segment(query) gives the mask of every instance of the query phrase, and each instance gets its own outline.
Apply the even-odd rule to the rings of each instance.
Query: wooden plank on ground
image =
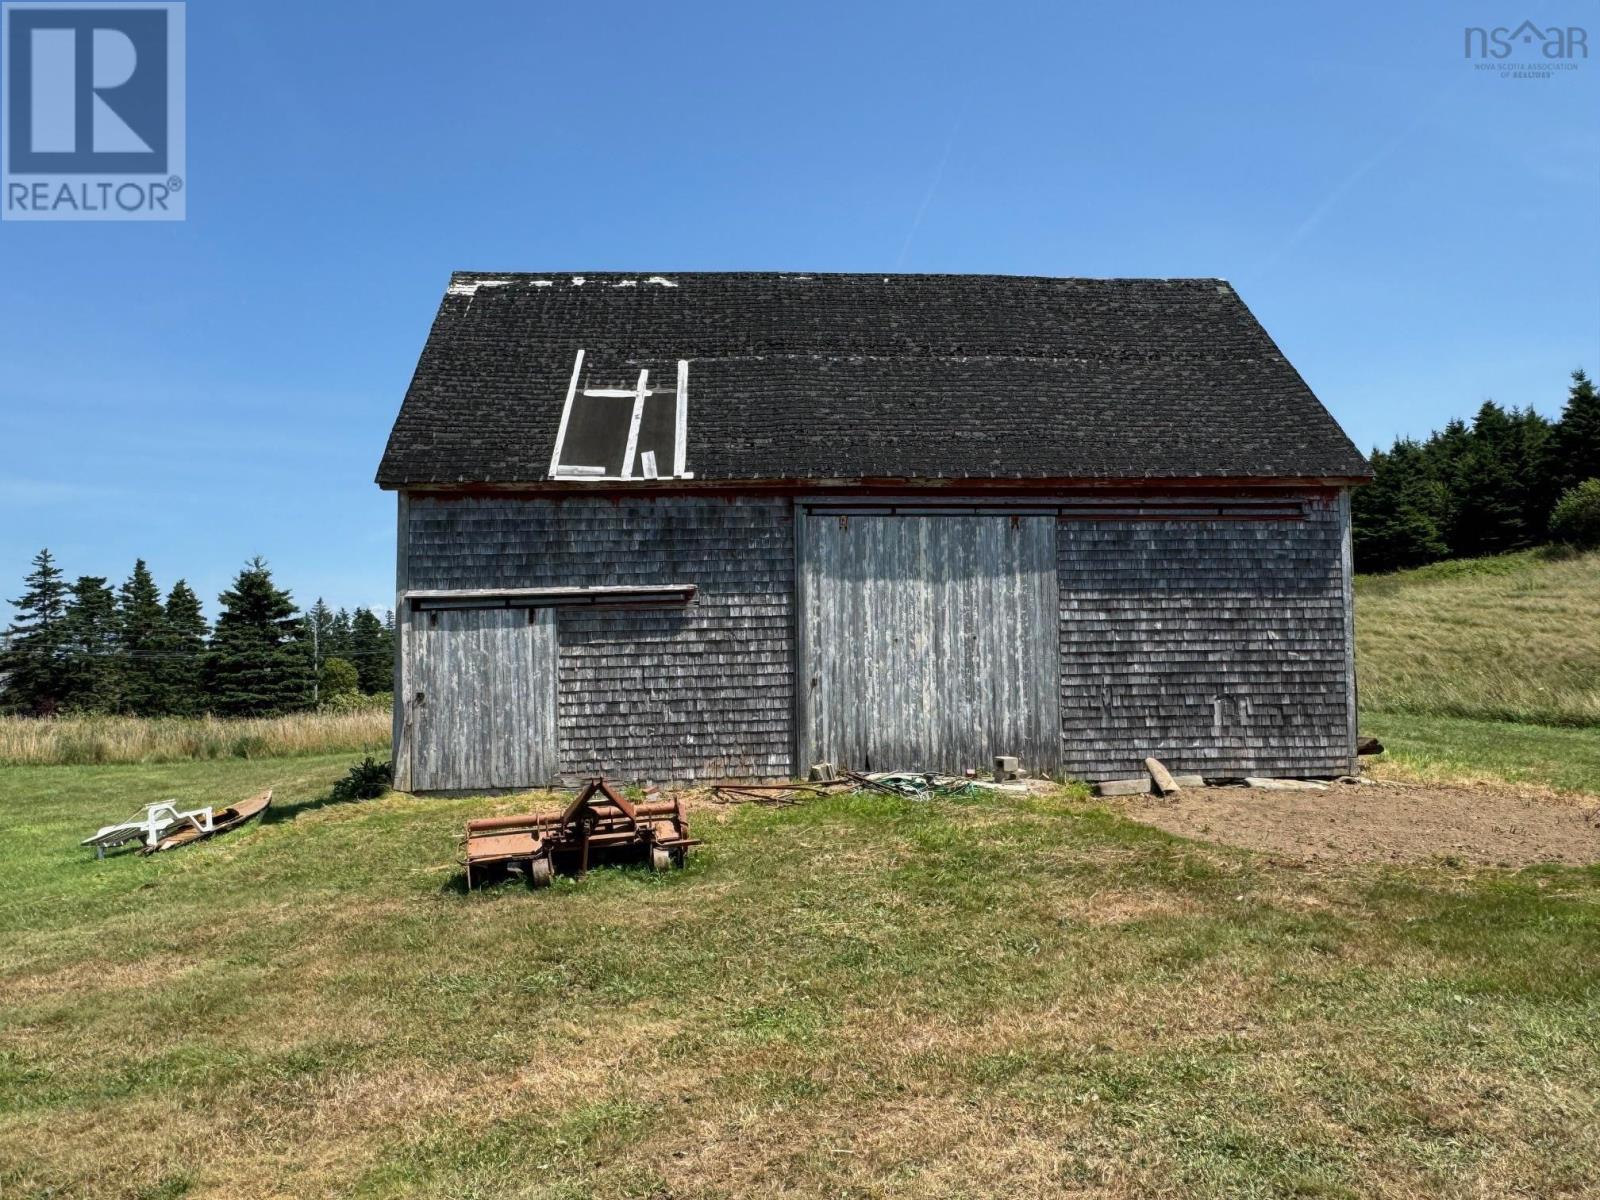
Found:
[[[1144,763],[1156,790],[1163,796],[1169,796],[1179,793],[1181,789],[1167,768],[1157,759],[1153,757],[1146,757]]]

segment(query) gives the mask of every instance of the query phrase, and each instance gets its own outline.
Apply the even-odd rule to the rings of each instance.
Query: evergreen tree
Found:
[[[1443,503],[1439,521],[1439,530],[1447,545],[1447,556],[1455,554],[1458,543],[1464,535],[1461,530],[1460,507],[1462,484],[1468,470],[1473,446],[1472,432],[1464,420],[1453,418],[1442,430],[1431,435],[1422,447],[1430,477],[1438,484]]]
[[[1441,528],[1448,507],[1443,487],[1432,477],[1424,449],[1411,440],[1399,440],[1389,453],[1373,450],[1374,481],[1355,492],[1352,500],[1353,546],[1358,570],[1384,571],[1420,565],[1445,557],[1448,550]]]
[[[326,645],[324,649],[325,656],[334,656],[351,659],[353,652],[353,625],[350,613],[341,607],[333,617],[328,628]]]
[[[396,685],[395,672],[395,663],[398,646],[394,609],[387,609],[383,621],[384,630],[387,641],[386,674],[381,692],[393,693]]]
[[[350,660],[358,671],[362,691],[369,694],[392,691],[393,679],[393,643],[381,620],[370,609],[357,608],[352,621]]]
[[[304,650],[302,623],[289,593],[274,586],[267,564],[257,556],[242,569],[231,588],[219,597],[221,607],[206,662],[206,685],[212,709],[220,715],[237,716],[277,714],[307,706],[311,693],[309,660]]]
[[[198,715],[208,709],[203,671],[209,631],[198,596],[181,578],[174,585],[167,598],[164,611],[163,664],[163,687],[168,711],[181,715]]]
[[[67,679],[63,705],[73,711],[99,713],[114,711],[120,706],[124,660],[120,644],[120,625],[115,596],[105,577],[82,576],[72,585],[64,619]]]
[[[1484,402],[1473,422],[1471,448],[1462,464],[1455,524],[1451,549],[1457,556],[1493,555],[1522,547],[1532,542],[1526,524],[1528,480],[1517,477],[1521,456],[1516,418],[1492,401]]]
[[[302,636],[304,651],[308,660],[314,687],[313,702],[319,701],[323,696],[323,667],[330,656],[329,638],[334,614],[321,596],[314,603],[306,612],[302,627]]]
[[[1547,446],[1547,464],[1545,470],[1553,492],[1558,496],[1590,478],[1600,478],[1600,396],[1593,382],[1581,368],[1572,373],[1572,385],[1560,420],[1554,428]]]
[[[159,715],[170,711],[171,701],[167,693],[169,640],[166,628],[166,617],[160,593],[144,559],[137,559],[130,577],[119,587],[117,601],[121,650],[124,658],[122,702],[127,711],[142,716]]]
[[[1550,512],[1560,492],[1553,487],[1545,470],[1553,427],[1547,419],[1530,407],[1512,410],[1510,437],[1505,453],[1516,484],[1515,494],[1519,500],[1521,521],[1519,545],[1525,547],[1543,543]]]
[[[319,597],[306,613],[305,630],[313,650],[314,660],[318,665],[332,655],[331,642],[334,614],[323,598]]]
[[[8,708],[38,715],[48,715],[61,708],[67,689],[67,666],[65,656],[65,624],[67,589],[48,549],[43,549],[32,560],[33,569],[25,580],[25,594],[12,602],[17,612],[6,634],[6,647],[0,658],[0,674],[3,678],[0,700]]]

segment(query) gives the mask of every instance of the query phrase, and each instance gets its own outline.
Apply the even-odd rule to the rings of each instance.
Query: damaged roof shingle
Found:
[[[1229,285],[1214,279],[1090,279],[953,275],[800,275],[773,273],[605,274],[468,272],[450,280],[378,471],[380,485],[544,483],[577,349],[585,349],[585,387],[631,382],[641,368],[666,379],[679,359],[688,359],[688,467],[699,481],[1303,478],[1366,478],[1369,466]]]

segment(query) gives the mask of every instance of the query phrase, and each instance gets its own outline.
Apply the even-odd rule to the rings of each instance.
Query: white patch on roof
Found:
[[[646,282],[648,283],[666,287],[675,288],[679,286],[676,282],[658,275],[649,276]]]
[[[447,289],[447,293],[453,295],[474,295],[479,288],[505,286],[509,285],[512,281],[507,279],[499,278],[489,278],[487,279],[467,280],[463,281],[455,280],[450,283]]]
[[[586,278],[583,276],[573,276],[571,279],[571,283],[575,286],[581,286],[586,282]]]
[[[695,476],[687,468],[688,384],[688,360],[678,360],[676,387],[651,387],[648,368],[639,370],[634,387],[581,387],[586,352],[581,347],[576,353],[547,476],[553,480],[610,482],[634,480],[637,465],[646,479],[674,478],[691,479]],[[606,475],[607,467],[562,461],[575,409],[589,399],[618,400],[632,397],[627,420],[605,432],[623,439],[619,474]],[[639,445],[646,400],[671,397],[673,404],[672,474],[663,475],[666,465],[656,446],[641,452]],[[594,442],[593,412],[585,439]]]
[[[633,279],[624,279],[612,285],[614,288],[633,287],[638,286],[638,281]]]

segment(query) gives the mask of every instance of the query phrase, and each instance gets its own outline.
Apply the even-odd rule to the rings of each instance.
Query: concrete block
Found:
[[[1153,785],[1149,776],[1145,775],[1135,778],[1102,781],[1095,785],[1096,794],[1105,797],[1146,794],[1152,790]]]

